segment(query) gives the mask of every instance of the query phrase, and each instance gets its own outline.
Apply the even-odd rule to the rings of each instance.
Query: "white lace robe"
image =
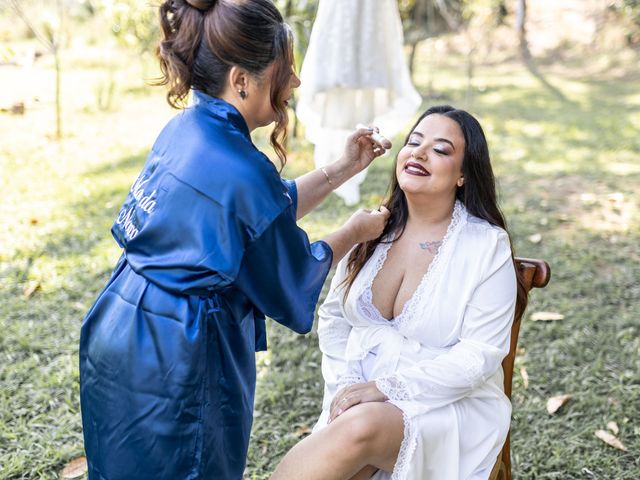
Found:
[[[355,383],[374,380],[379,389],[403,412],[405,431],[398,459],[392,474],[380,471],[372,478],[377,480],[388,479],[436,480],[486,479],[506,438],[510,421],[511,405],[503,390],[502,360],[508,352],[516,295],[516,279],[507,232],[469,214],[458,201],[443,243],[416,290],[399,316],[391,321],[385,320],[371,303],[371,286],[376,275],[383,265],[390,244],[380,244],[355,281],[345,302],[341,285],[345,275],[346,259],[339,264],[328,295],[319,312],[319,343],[323,354],[322,369],[325,385],[322,413],[314,430],[322,429],[327,422],[331,400],[340,387]]]

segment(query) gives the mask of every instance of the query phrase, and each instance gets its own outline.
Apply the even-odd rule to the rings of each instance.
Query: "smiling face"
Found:
[[[398,153],[396,169],[396,176],[400,187],[406,195],[446,195],[455,196],[456,188],[463,184],[462,167],[465,149],[465,140],[459,125],[454,120],[439,114],[430,114],[421,120],[411,133],[406,144]]]

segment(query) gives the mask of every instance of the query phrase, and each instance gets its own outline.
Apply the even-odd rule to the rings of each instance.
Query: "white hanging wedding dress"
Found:
[[[314,160],[318,168],[336,160],[342,152],[346,138],[358,123],[377,125],[385,136],[390,137],[400,132],[422,102],[421,97],[412,84],[405,60],[402,28],[396,0],[320,0],[307,52],[302,66],[297,115],[305,125],[307,138],[315,145]],[[335,191],[350,206],[360,201],[359,186],[367,174],[364,170]]]

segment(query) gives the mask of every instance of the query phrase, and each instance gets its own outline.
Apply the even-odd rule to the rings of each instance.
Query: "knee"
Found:
[[[363,404],[354,406],[343,414],[342,427],[343,434],[341,436],[349,448],[365,451],[370,450],[370,446],[375,442],[377,436],[380,432],[376,414],[372,404]]]

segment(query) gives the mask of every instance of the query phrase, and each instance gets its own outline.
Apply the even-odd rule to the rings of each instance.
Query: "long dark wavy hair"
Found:
[[[275,126],[270,137],[270,142],[281,162],[281,169],[286,163],[286,152],[283,146],[286,142],[288,118],[284,96],[292,73],[293,57],[293,41],[290,29],[271,0],[166,0],[159,6],[160,21],[163,37],[157,49],[162,74],[154,85],[168,85],[167,102],[175,108],[182,108],[192,88],[216,97],[222,93],[231,66],[243,68],[261,81],[266,68],[275,62],[270,94],[271,105],[276,115]]]
[[[497,202],[495,179],[490,161],[488,146],[484,132],[478,121],[468,112],[446,105],[431,107],[422,114],[410,130],[405,140],[405,146],[414,129],[427,115],[440,114],[453,120],[459,125],[465,140],[465,148],[462,165],[463,186],[457,188],[456,199],[462,202],[469,213],[507,231],[506,222]],[[343,283],[345,287],[345,299],[357,276],[370,258],[378,244],[385,238],[392,238],[388,241],[396,241],[401,237],[405,230],[409,214],[406,197],[398,182],[396,174],[397,157],[396,157],[389,189],[384,206],[390,210],[390,217],[381,235],[377,239],[357,245],[349,256],[347,263],[347,275]],[[520,273],[516,267],[517,289],[516,314],[522,313],[526,307],[528,296]]]

